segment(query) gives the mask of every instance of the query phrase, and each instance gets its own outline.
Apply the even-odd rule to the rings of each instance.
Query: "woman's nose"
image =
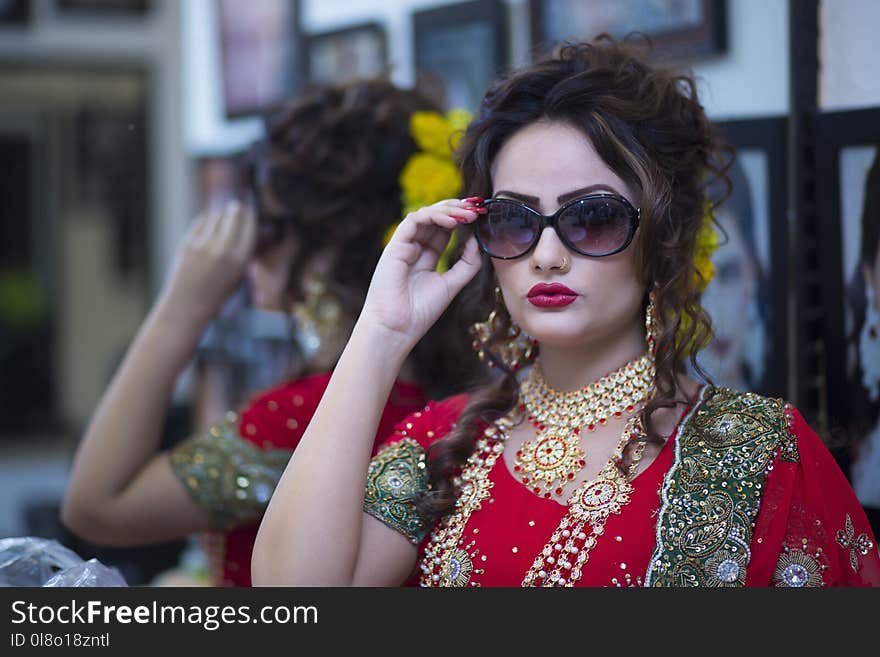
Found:
[[[531,253],[531,263],[533,268],[537,270],[549,271],[564,268],[567,257],[567,248],[560,240],[554,228],[546,226],[543,230],[538,243]]]

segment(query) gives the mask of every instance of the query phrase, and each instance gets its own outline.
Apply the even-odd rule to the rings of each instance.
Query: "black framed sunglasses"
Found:
[[[543,215],[522,202],[505,198],[493,198],[483,201],[483,207],[488,211],[477,218],[475,234],[481,250],[491,257],[499,259],[514,259],[524,256],[536,246],[545,227],[553,227],[561,241],[571,250],[582,255],[594,257],[609,256],[623,251],[632,241],[640,220],[640,211],[622,196],[609,193],[598,193],[583,196],[565,203],[553,215]]]

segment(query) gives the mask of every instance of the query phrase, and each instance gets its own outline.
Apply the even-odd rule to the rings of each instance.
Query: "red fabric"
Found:
[[[747,575],[746,586],[770,586],[782,546],[814,556],[824,567],[822,577],[826,586],[880,586],[880,560],[877,543],[863,509],[840,468],[821,440],[797,411],[792,410],[792,431],[798,440],[799,463],[777,459],[767,480],[763,499],[751,545],[752,557]],[[852,543],[860,536],[874,545],[864,555],[855,548],[856,569],[851,565]],[[851,519],[852,530],[847,537],[846,522],[847,515]]]
[[[767,481],[751,544],[752,557],[747,573],[746,586],[770,586],[784,544],[790,548],[804,545],[805,537],[810,551],[820,547],[828,566],[822,574],[826,586],[855,585],[880,585],[880,561],[877,546],[863,511],[847,481],[823,443],[795,410],[791,429],[798,440],[800,464],[776,459]],[[482,508],[472,514],[461,536],[469,554],[476,551],[475,566],[486,571],[472,576],[470,581],[483,586],[518,586],[567,510],[556,501],[539,498],[515,478],[501,458],[489,473],[493,486],[490,499],[484,500]],[[591,552],[578,586],[641,586],[656,543],[656,524],[660,506],[660,488],[673,462],[678,427],[652,463],[632,481],[630,501],[619,514],[608,517],[603,535]],[[438,403],[431,403],[422,411],[402,421],[386,444],[407,435],[426,448],[450,432],[468,399],[463,395]],[[858,554],[859,570],[854,572],[850,563],[851,547],[842,547],[837,541],[837,530],[844,530],[847,513],[853,524],[852,538],[862,535],[873,544],[867,555]],[[419,547],[419,563],[429,537]],[[406,584],[418,584],[417,573]]]
[[[519,586],[523,578],[566,512],[566,507],[558,502],[538,497],[512,475],[503,459],[499,459],[489,474],[493,485],[491,498],[483,502],[483,509],[472,514],[463,534],[467,539],[464,543],[476,542],[468,551],[478,548],[475,565],[486,570],[483,575],[472,575],[471,581],[483,586]],[[672,465],[674,434],[652,463],[632,481],[634,490],[622,515],[609,517],[605,527],[605,536],[593,549],[579,586],[641,585],[654,545],[655,519],[659,506],[658,492],[664,476]],[[418,417],[409,417],[396,427],[396,435],[385,443],[400,439],[404,433],[426,447],[448,434],[469,399],[461,395],[438,403],[430,403]],[[418,571],[407,581],[406,586],[418,585]],[[419,547],[419,560],[428,541],[427,537]]]
[[[263,449],[295,449],[316,409],[332,375],[328,372],[297,380],[262,393],[253,399],[250,406],[240,414],[239,433],[242,438]],[[259,522],[234,529],[220,536],[219,559],[222,564],[222,579],[216,584],[227,586],[251,586],[250,562]],[[377,451],[379,438],[387,437],[402,419],[424,407],[425,400],[420,386],[396,381],[380,421],[373,453]]]

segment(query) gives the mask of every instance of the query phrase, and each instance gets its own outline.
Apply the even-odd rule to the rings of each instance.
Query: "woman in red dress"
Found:
[[[94,543],[117,546],[143,545],[205,532],[214,584],[250,585],[250,555],[259,520],[275,484],[314,412],[364,297],[371,273],[382,251],[384,234],[402,214],[400,172],[418,150],[409,122],[417,112],[435,112],[433,105],[418,94],[378,80],[320,89],[289,104],[268,118],[265,137],[254,144],[244,160],[241,203],[231,203],[221,211],[206,213],[193,224],[178,253],[173,271],[94,415],[78,449],[62,511],[64,522],[77,534]],[[246,274],[258,308],[292,314],[303,354],[289,382],[255,396],[240,413],[229,412],[226,421],[182,442],[169,451],[159,451],[160,430],[176,377],[191,358],[207,325]],[[398,421],[424,406],[424,387],[448,387],[443,373],[432,370],[438,341],[408,362],[381,404],[378,435],[387,435]]]
[[[601,38],[591,43],[568,45],[544,60],[502,78],[490,88],[458,151],[465,184],[473,198],[443,201],[409,214],[396,232],[378,264],[364,307],[321,402],[265,513],[252,559],[255,583],[298,585],[395,585],[415,576],[424,586],[803,586],[880,584],[880,558],[864,513],[831,456],[794,408],[780,400],[703,385],[685,374],[711,330],[699,298],[712,272],[706,265],[714,241],[706,187],[726,172],[714,164],[725,149],[700,106],[692,79],[646,64],[633,45]],[[473,326],[474,347],[497,373],[482,389],[438,402],[404,420],[375,457],[370,452],[384,397],[409,350],[458,293],[476,277],[470,288],[485,320]],[[444,275],[434,271],[435,261],[455,228],[471,234],[459,261]]]

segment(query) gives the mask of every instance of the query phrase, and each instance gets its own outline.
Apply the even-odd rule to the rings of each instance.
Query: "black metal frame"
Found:
[[[820,219],[816,204],[816,144],[815,121],[818,110],[818,0],[800,0],[789,5],[789,54],[790,58],[788,148],[789,211],[793,221],[789,263],[794,283],[789,311],[792,327],[788,342],[790,362],[789,371],[789,397],[798,407],[809,423],[825,434],[828,427],[826,396],[825,361],[822,321],[825,313],[819,252],[821,241],[818,234]]]

